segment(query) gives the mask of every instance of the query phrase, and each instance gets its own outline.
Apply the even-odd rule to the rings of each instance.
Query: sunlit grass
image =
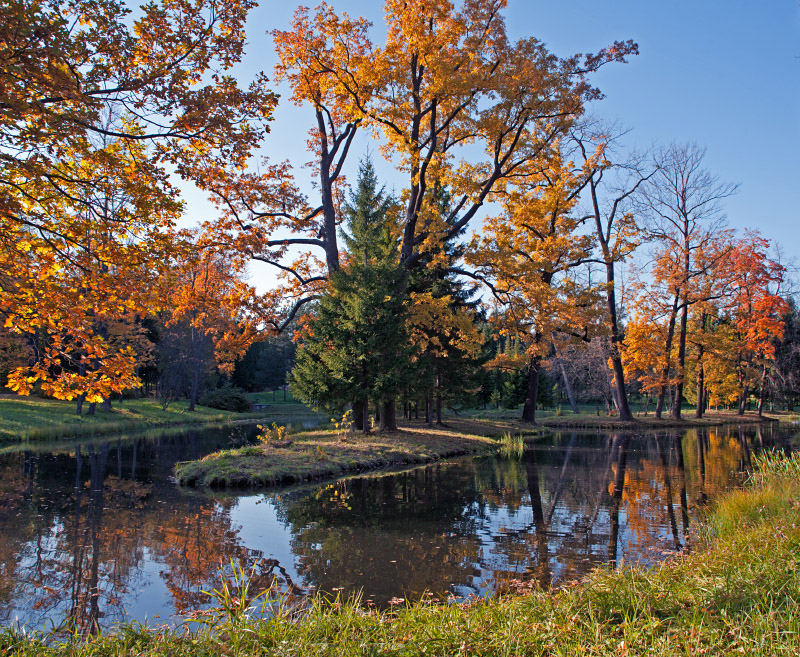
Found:
[[[190,413],[187,402],[172,402],[165,410],[159,402],[150,400],[126,400],[121,403],[114,401],[110,412],[98,407],[94,416],[76,416],[75,403],[48,399],[18,397],[0,400],[0,440],[43,440],[74,437],[85,437],[130,431],[144,430],[152,427],[212,423],[222,423],[234,420],[269,417],[273,410],[269,409],[250,413],[237,413],[198,406]],[[283,416],[292,408],[299,414],[311,415],[312,411],[295,402],[280,405],[280,409],[273,412]]]
[[[402,426],[401,430],[392,432],[373,432],[367,435],[357,432],[343,440],[336,431],[325,428],[291,434],[286,444],[279,447],[265,444],[218,451],[199,460],[179,463],[174,467],[179,484],[190,486],[230,487],[252,487],[281,485],[338,476],[358,471],[427,463],[447,457],[483,452],[495,453],[501,445],[498,441],[506,427],[504,423],[480,423],[469,421],[454,421],[451,426],[430,428],[420,425]]]

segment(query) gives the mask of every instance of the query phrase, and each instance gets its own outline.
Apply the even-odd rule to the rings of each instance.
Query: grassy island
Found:
[[[499,438],[523,440],[534,435],[540,430],[649,430],[674,427],[711,426],[733,423],[754,423],[775,421],[752,414],[741,417],[731,413],[711,413],[701,420],[656,419],[652,417],[637,418],[634,422],[622,422],[617,418],[587,413],[560,415],[547,414],[534,426],[520,422],[517,413],[482,413],[472,417],[448,418],[446,426],[430,428],[419,422],[403,424],[398,431],[343,436],[329,429],[322,429],[294,434],[283,444],[273,445],[268,443],[218,451],[199,460],[178,463],[175,470],[178,482],[185,486],[232,488],[276,486],[333,477],[355,472],[430,462],[454,456],[495,451],[500,447]]]
[[[200,460],[180,463],[176,467],[176,476],[179,484],[191,486],[230,487],[272,486],[337,476],[351,472],[429,462],[453,456],[496,451],[500,445],[498,439],[503,435],[525,436],[518,424],[510,421],[455,420],[442,427],[429,428],[419,424],[403,426],[400,431],[342,435],[330,430],[308,431],[292,435],[280,446],[265,444],[215,452]]]
[[[221,607],[216,621],[191,631],[127,625],[107,635],[84,640],[32,635],[9,629],[0,634],[0,655],[104,657],[122,655],[187,657],[191,656],[320,655],[468,655],[480,656],[519,655],[740,655],[761,656],[796,655],[800,650],[800,457],[758,460],[758,473],[745,488],[722,495],[707,518],[699,547],[654,569],[629,568],[613,571],[599,568],[581,582],[552,591],[536,589],[460,605],[421,601],[386,611],[366,610],[353,601],[315,599],[303,610],[281,609],[269,620],[250,620],[242,608],[228,600],[227,611]]]

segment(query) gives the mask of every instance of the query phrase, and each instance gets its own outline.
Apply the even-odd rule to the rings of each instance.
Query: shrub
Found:
[[[199,403],[202,405],[217,409],[238,412],[246,412],[251,410],[251,404],[245,395],[244,391],[238,388],[231,386],[225,386],[209,391],[200,398]]]

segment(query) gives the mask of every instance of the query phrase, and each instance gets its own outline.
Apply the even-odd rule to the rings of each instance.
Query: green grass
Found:
[[[173,402],[164,410],[159,402],[147,400],[126,400],[122,403],[112,402],[112,411],[104,411],[98,407],[94,416],[75,416],[75,403],[31,397],[0,398],[0,440],[42,440],[99,435],[144,430],[156,427],[229,422],[243,419],[268,418],[274,415],[284,417],[288,414],[311,416],[313,412],[297,402],[250,413],[236,413],[199,406],[192,412],[188,412],[188,402]]]
[[[453,655],[494,656],[649,655],[768,656],[800,654],[800,504],[800,456],[790,462],[762,459],[760,472],[744,490],[733,491],[719,498],[705,525],[705,541],[697,551],[677,558],[654,569],[626,568],[619,571],[597,570],[581,582],[556,591],[533,589],[517,594],[463,604],[440,604],[430,599],[387,611],[368,610],[353,600],[313,598],[302,610],[273,599],[274,616],[267,620],[249,620],[246,610],[250,603],[260,604],[255,592],[247,591],[242,572],[230,582],[231,587],[214,592],[217,609],[193,630],[145,627],[135,624],[124,626],[114,633],[88,639],[26,634],[11,628],[0,634],[0,653],[22,657],[66,655],[80,657],[141,656],[304,656]]]
[[[357,432],[342,441],[335,431],[322,429],[290,435],[291,445],[275,447],[268,444],[218,451],[199,460],[176,464],[176,478],[181,485],[220,487],[253,487],[281,485],[337,476],[351,472],[429,462],[452,456],[481,452],[497,451],[499,445],[497,439],[508,427],[507,423],[456,420],[447,427],[428,428],[418,423],[405,425],[398,432],[374,432],[366,436]]]

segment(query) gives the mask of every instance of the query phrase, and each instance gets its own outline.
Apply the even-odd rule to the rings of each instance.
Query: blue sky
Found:
[[[594,52],[616,40],[634,39],[641,52],[626,65],[608,65],[592,79],[607,97],[591,106],[591,112],[629,128],[626,144],[643,147],[674,141],[694,141],[707,148],[706,166],[722,180],[741,183],[739,193],[725,202],[729,224],[734,228],[757,227],[764,236],[780,244],[786,256],[800,259],[800,166],[800,9],[796,0],[675,0],[666,3],[643,0],[550,0],[509,0],[505,18],[511,38],[534,36],[547,44],[554,53],[564,57],[577,52]],[[287,28],[296,4],[266,0],[251,15],[248,25],[248,55],[238,71],[244,83],[256,69],[271,71],[275,58],[266,30]],[[308,160],[303,149],[312,113],[289,104],[284,95],[264,149],[273,159],[302,163]],[[336,10],[371,18],[377,34],[381,31],[382,2],[361,0],[329,0]],[[367,145],[365,139],[357,145],[350,167],[350,180]],[[194,215],[208,207],[191,194],[189,210]],[[389,180],[392,169],[383,165],[378,171]]]

